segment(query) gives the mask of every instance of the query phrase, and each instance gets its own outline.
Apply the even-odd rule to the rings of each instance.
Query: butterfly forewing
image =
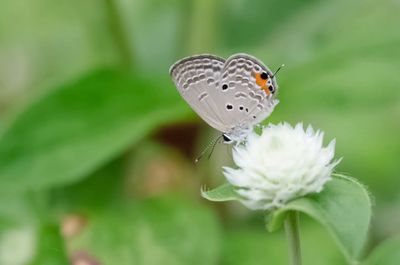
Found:
[[[228,128],[219,112],[218,101],[219,96],[216,89],[216,84],[220,78],[220,74],[225,62],[224,59],[216,56],[204,54],[185,58],[175,63],[170,70],[170,74],[178,90],[182,96],[199,116],[211,126],[220,131],[225,132]]]

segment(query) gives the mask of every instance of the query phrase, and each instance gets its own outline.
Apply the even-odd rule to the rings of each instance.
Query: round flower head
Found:
[[[326,182],[330,180],[333,169],[340,161],[333,161],[335,143],[334,139],[327,147],[323,147],[323,132],[313,130],[310,125],[305,131],[301,123],[293,127],[286,123],[264,127],[260,135],[254,132],[249,135],[245,144],[236,146],[233,151],[233,159],[238,168],[236,169],[225,167],[224,174],[228,181],[235,187],[237,192],[242,198],[241,202],[250,209],[259,209],[268,210],[280,207],[290,200],[312,193],[320,192]]]

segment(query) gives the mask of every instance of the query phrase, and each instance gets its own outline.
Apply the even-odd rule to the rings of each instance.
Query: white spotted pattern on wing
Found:
[[[269,116],[277,102],[274,98],[274,96],[269,96],[256,84],[255,73],[260,73],[265,72],[272,76],[272,72],[268,68],[255,58],[245,54],[236,54],[227,59],[221,74],[221,78],[219,82],[221,89],[223,84],[228,84],[228,89],[223,92],[227,93],[225,97],[231,99],[233,107],[224,118],[224,121],[239,127],[250,126],[260,122]],[[277,88],[275,79],[271,80]]]

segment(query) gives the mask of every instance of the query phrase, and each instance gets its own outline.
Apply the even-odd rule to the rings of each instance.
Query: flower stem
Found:
[[[289,254],[289,264],[292,265],[300,265],[302,264],[301,259],[300,240],[299,229],[299,213],[296,211],[291,211],[286,218],[285,223],[285,231],[288,242]]]

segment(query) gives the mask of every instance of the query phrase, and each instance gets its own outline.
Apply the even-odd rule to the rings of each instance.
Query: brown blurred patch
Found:
[[[149,162],[144,169],[143,179],[141,190],[141,194],[147,193],[147,195],[154,195],[165,192],[169,190],[178,190],[190,187],[190,181],[186,178],[190,178],[190,174],[188,171],[187,166],[185,169],[185,165],[182,165],[182,161],[178,161],[167,157],[162,158],[160,157],[155,160],[149,161]]]
[[[61,234],[65,237],[63,238],[69,239],[73,237],[78,235],[86,225],[87,221],[85,217],[81,215],[77,214],[68,214],[62,219],[61,230]]]
[[[161,142],[172,146],[184,154],[184,156],[192,160],[196,154],[195,155],[195,151],[196,142],[198,138],[200,132],[201,124],[192,122],[194,123],[176,124],[172,124],[168,126],[165,126],[158,131],[154,136],[155,139]]]
[[[129,196],[140,197],[146,197],[153,196],[164,193],[175,192],[193,194],[197,194],[199,185],[198,180],[195,176],[193,166],[190,161],[182,156],[182,153],[171,147],[157,142],[146,142],[137,147],[127,158],[126,169],[126,183],[124,186]]]

